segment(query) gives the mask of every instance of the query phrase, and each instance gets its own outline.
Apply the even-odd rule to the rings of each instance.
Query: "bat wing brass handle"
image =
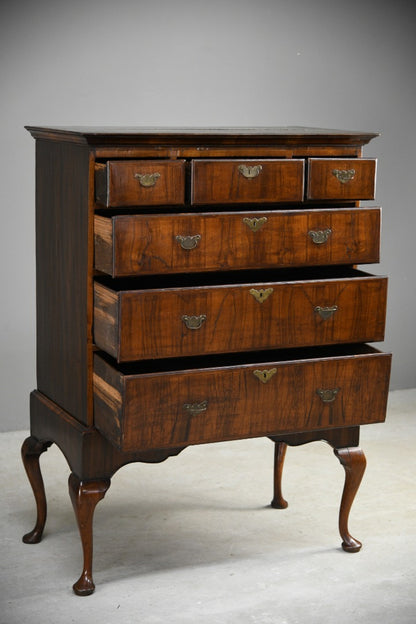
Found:
[[[139,180],[140,185],[144,187],[150,187],[155,186],[156,182],[160,178],[161,174],[157,172],[153,173],[142,174],[138,173],[134,174],[134,177]]]
[[[251,231],[256,232],[265,225],[268,219],[264,216],[259,218],[255,217],[251,218],[247,217],[242,218],[243,223],[249,227]]]
[[[330,389],[317,389],[316,392],[321,399],[323,403],[330,403],[334,402],[338,393],[340,389],[341,388],[334,388]]]
[[[239,173],[248,179],[252,179],[258,176],[262,170],[262,165],[251,165],[253,166],[245,165],[239,165],[238,168]]]
[[[273,292],[273,288],[260,289],[258,290],[253,288],[249,290],[249,293],[255,298],[258,303],[263,303]]]
[[[347,183],[355,177],[355,173],[356,173],[355,169],[334,169],[333,171],[332,169],[332,174],[343,184]]]
[[[273,368],[271,369],[267,369],[261,370],[257,369],[253,371],[254,376],[261,382],[264,384],[268,382],[276,373],[277,372],[277,368]]]
[[[326,320],[332,317],[334,313],[338,310],[338,306],[336,305],[332,305],[334,306],[321,307],[323,306],[317,306],[314,308],[314,312],[318,314],[323,320]]]
[[[208,400],[205,400],[199,403],[187,403],[183,405],[183,409],[192,415],[197,415],[207,410],[208,404]]]
[[[198,234],[194,235],[188,236],[178,235],[175,238],[176,240],[184,250],[191,250],[197,247],[201,239],[201,235]]]
[[[308,234],[312,240],[312,242],[318,245],[323,244],[328,241],[328,240],[332,233],[332,229],[330,228],[325,228],[327,229],[319,230],[309,230]]]
[[[204,313],[200,315],[184,315],[182,316],[182,320],[187,328],[192,330],[196,330],[201,328],[207,317]]]

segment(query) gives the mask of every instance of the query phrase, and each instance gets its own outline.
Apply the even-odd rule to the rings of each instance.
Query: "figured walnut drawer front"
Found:
[[[304,161],[296,159],[264,160],[208,160],[202,159],[192,161],[192,204],[196,205],[213,204],[290,202],[303,201]]]
[[[318,159],[310,158],[308,164],[307,199],[316,200],[369,200],[374,199],[375,191],[376,159]]]
[[[225,284],[213,286],[154,288],[117,291],[100,283],[95,283],[94,322],[94,334],[95,344],[121,362],[135,360],[251,350],[352,342],[383,341],[384,333],[387,279],[350,270],[347,277],[319,279],[289,279],[285,281],[261,283]]]
[[[346,355],[313,355],[308,358],[304,351],[303,359],[281,360],[278,353],[269,354],[280,359],[258,360],[254,363],[208,368],[154,372],[148,366],[144,372],[130,371],[120,372],[97,354],[94,363],[94,402],[95,426],[116,446],[123,451],[128,451],[211,442],[241,438],[360,425],[384,420],[390,368],[390,357],[364,345]]]
[[[171,205],[183,205],[185,197],[185,161],[181,160],[116,160],[96,165],[96,201],[100,204],[107,207]]]
[[[379,261],[380,208],[339,209],[219,213],[182,214],[178,215],[126,215],[110,217],[95,216],[95,268],[114,277],[119,277],[160,273],[171,273],[296,266],[371,263]]]

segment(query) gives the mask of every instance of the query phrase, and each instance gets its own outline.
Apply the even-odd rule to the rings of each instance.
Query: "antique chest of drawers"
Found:
[[[359,205],[375,196],[376,160],[363,158],[363,148],[376,134],[306,128],[203,129],[28,127],[36,142],[37,348],[37,388],[31,395],[31,436],[23,443],[22,456],[37,504],[36,527],[22,539],[29,544],[40,541],[46,518],[46,501],[38,457],[54,442],[60,447],[70,465],[69,490],[80,531],[84,557],[83,571],[73,590],[80,595],[92,594],[92,527],[95,505],[103,498],[117,469],[130,462],[161,462],[190,445],[261,436],[269,437],[275,446],[273,507],[287,507],[280,490],[285,447],[323,439],[330,444],[345,470],[345,485],[340,507],[339,526],[344,550],[355,553],[362,546],[348,531],[348,515],[365,467],[365,456],[359,445],[359,426],[385,419],[391,357],[366,343],[384,340],[387,280],[359,270],[356,265],[379,262],[380,208]]]

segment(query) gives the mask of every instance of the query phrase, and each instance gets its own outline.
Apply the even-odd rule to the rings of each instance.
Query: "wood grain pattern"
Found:
[[[94,215],[94,265],[97,269],[110,275],[113,275],[114,271],[113,232],[113,223],[111,219],[97,215]]]
[[[98,282],[94,282],[94,339],[96,344],[106,344],[111,352],[117,352],[119,345],[120,320],[119,313],[120,306],[118,294],[110,289],[103,286]]]
[[[376,159],[317,159],[311,158],[308,162],[308,171],[307,198],[315,200],[374,200],[375,192]],[[334,170],[354,170],[354,178],[345,183],[340,182],[333,173]]]
[[[387,280],[352,272],[356,277],[278,282],[120,291],[116,293],[109,288],[97,284],[95,288],[95,344],[120,361],[251,350],[352,342],[378,341],[383,339],[384,333]],[[206,319],[199,330],[187,329],[182,319],[183,315],[193,316],[206,315]],[[338,308],[330,319],[322,319],[314,308],[334,306]],[[260,304],[250,292],[253,288],[257,291],[272,288],[272,293]],[[108,306],[107,301],[117,295],[120,306]]]
[[[177,215],[123,215],[111,217],[95,216],[95,267],[113,277],[141,275],[156,273],[169,273],[298,266],[371,263],[379,260],[380,208],[329,209],[237,212],[190,213]],[[184,250],[176,240],[178,235],[192,236],[199,235],[200,239],[194,250]],[[315,244],[309,232],[328,229],[332,231],[325,244]],[[257,231],[252,231],[243,219],[267,219]]]
[[[119,448],[125,451],[209,442],[300,431],[344,427],[382,421],[385,413],[390,363],[390,355],[375,352],[341,357],[331,357],[291,362],[269,361],[264,363],[200,370],[187,370],[173,372],[123,375],[96,354],[95,359],[96,374],[111,385],[114,374],[119,375],[118,387],[124,387],[123,408],[120,421],[122,431],[109,439]],[[120,412],[109,403],[107,410],[102,410],[101,397],[95,404],[96,426],[110,436],[112,418],[120,418]],[[323,403],[315,390],[332,387],[340,388],[336,400],[331,403]],[[257,368],[278,369],[267,384],[260,383],[253,373]],[[197,403],[205,400],[208,404],[207,410],[199,414],[190,415],[184,408],[184,404]]]
[[[300,159],[274,160],[206,160],[192,160],[192,194],[191,203],[195,205],[213,204],[291,202],[302,201],[303,195],[304,161]],[[257,177],[250,179],[245,178],[239,171],[239,165],[262,166],[261,172]]]
[[[81,422],[88,423],[90,414],[88,401],[89,357],[89,341],[90,329],[88,324],[89,294],[89,225],[88,221],[89,155],[87,148],[75,144],[50,142],[39,140],[36,147],[36,264],[37,286],[37,371],[38,389],[65,409]]]
[[[121,160],[119,161],[107,161],[105,166],[98,164],[96,171],[96,199],[99,204],[108,207],[112,206],[117,207],[123,206],[146,205],[152,206],[159,205],[184,205],[185,191],[185,164],[183,160]],[[154,174],[158,176],[153,186],[143,186],[137,176]]]

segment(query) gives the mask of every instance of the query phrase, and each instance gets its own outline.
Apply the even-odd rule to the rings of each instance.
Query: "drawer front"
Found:
[[[376,159],[318,159],[310,158],[308,164],[307,199],[316,200],[369,200],[374,199],[375,193]]]
[[[164,161],[160,160],[137,160],[121,161],[109,161],[105,164],[96,164],[96,200],[99,204],[109,207],[171,205],[183,205],[185,198],[185,161],[181,160]]]
[[[304,161],[295,159],[265,160],[202,160],[192,161],[192,205],[214,204],[292,202],[303,201]]]
[[[373,263],[379,261],[380,208],[360,209],[348,209],[272,211],[261,212],[215,213],[172,215],[138,215],[109,217],[95,216],[95,268],[114,277],[163,273],[188,272],[317,265]]]
[[[260,364],[155,373],[123,375],[99,356],[95,355],[94,374],[94,398],[95,426],[115,445],[124,451],[185,445],[243,438],[359,425],[384,420],[387,398],[391,356],[374,351],[355,355],[291,361],[270,361]]]
[[[387,279],[369,276],[343,279],[315,280],[251,284],[156,289],[116,292],[100,284],[95,284],[94,333],[96,345],[120,361],[232,352],[238,351],[353,342],[381,341],[384,336]]]

